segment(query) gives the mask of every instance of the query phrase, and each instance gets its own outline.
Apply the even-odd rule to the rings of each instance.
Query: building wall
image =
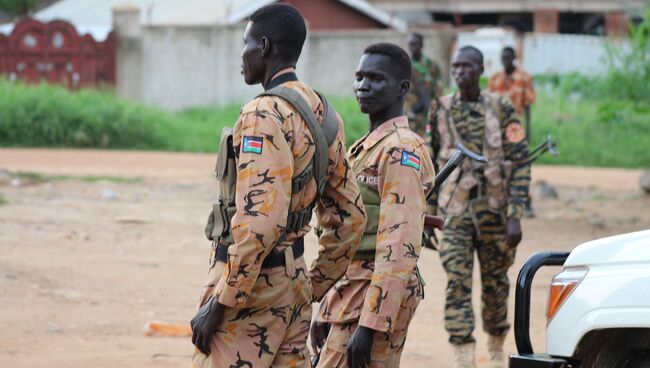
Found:
[[[385,28],[382,24],[367,16],[337,1],[325,0],[283,0],[282,2],[290,4],[298,9],[305,19],[309,19],[309,27],[313,30],[360,29]]]
[[[485,75],[489,76],[502,68],[500,57],[501,50],[506,46],[514,46],[518,55],[518,63],[529,73],[534,75],[545,74],[563,74],[573,72],[578,72],[582,74],[593,75],[605,72],[607,67],[604,61],[606,54],[606,45],[613,47],[628,47],[627,41],[620,39],[609,39],[597,36],[575,35],[545,34],[527,34],[520,40],[511,32],[484,34],[474,32],[468,33],[463,32],[458,34],[456,49],[469,44],[478,48],[484,53]]]
[[[370,0],[368,1],[389,11],[423,10],[428,11],[469,13],[488,12],[519,12],[526,11],[531,12],[541,8],[572,12],[600,12],[623,11],[633,9],[642,9],[645,5],[645,0],[398,0]]]
[[[246,86],[240,73],[242,42],[244,24],[234,26],[211,27],[142,26],[140,43],[130,40],[129,45],[141,45],[138,58],[133,57],[133,50],[128,53],[118,53],[118,71],[117,92],[122,96],[175,111],[197,106],[240,104],[261,92],[261,86]],[[372,42],[391,41],[406,47],[406,34],[390,30],[364,31],[346,31],[311,31],[297,67],[299,77],[324,93],[333,96],[353,97],[351,88],[354,73],[363,49]],[[449,55],[454,35],[447,31],[429,31],[425,34],[425,51],[443,66],[449,65]],[[120,66],[129,73],[119,73]],[[119,75],[128,76],[119,79]]]

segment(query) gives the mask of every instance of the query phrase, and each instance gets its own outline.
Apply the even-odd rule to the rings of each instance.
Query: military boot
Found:
[[[506,368],[506,363],[505,363],[503,347],[505,339],[505,336],[497,336],[489,335],[488,340],[488,352],[490,364],[489,367],[492,368]]]
[[[469,342],[471,343],[461,344],[462,345],[452,344],[454,352],[454,363],[453,368],[476,368],[475,361],[475,342]]]

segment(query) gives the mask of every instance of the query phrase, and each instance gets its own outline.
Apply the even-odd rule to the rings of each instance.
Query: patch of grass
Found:
[[[566,98],[540,93],[537,102],[533,107],[531,134],[532,145],[538,144],[548,134],[558,141],[559,157],[546,155],[539,159],[539,163],[589,166],[602,166],[636,168],[650,167],[650,123],[650,108],[641,104],[623,101],[617,102],[581,98],[577,96]]]
[[[60,175],[49,175],[33,172],[13,172],[11,175],[24,180],[34,183],[39,183],[53,181],[70,181],[74,180],[83,181],[88,183],[107,182],[121,184],[129,184],[140,183],[143,179],[140,177],[130,177],[108,176],[98,176],[90,175],[82,176]]]
[[[217,152],[222,127],[233,127],[241,106],[211,107],[196,108],[175,114],[118,99],[104,91],[90,91],[70,92],[61,88],[47,85],[27,86],[0,80],[0,146],[47,147],[82,147],[207,152]],[[549,76],[538,79],[538,102],[533,106],[532,143],[537,144],[549,133],[558,141],[560,157],[543,156],[538,162],[552,164],[638,168],[650,167],[650,107],[647,102],[589,97],[580,92],[589,79],[572,76]],[[349,97],[327,96],[344,120],[348,147],[368,131],[368,117],[361,113],[355,100]],[[91,182],[102,180],[109,181],[124,180],[108,177],[74,178]],[[22,173],[36,176],[28,179],[35,181],[44,180],[33,173]],[[46,180],[57,180],[51,177]]]
[[[6,198],[1,192],[0,194],[0,206],[7,204],[8,202]]]
[[[44,182],[48,180],[46,176],[46,175],[38,173],[32,172],[12,172],[11,175],[21,179],[27,180],[33,182]]]

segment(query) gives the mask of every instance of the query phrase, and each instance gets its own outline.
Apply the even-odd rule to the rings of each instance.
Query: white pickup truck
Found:
[[[650,230],[646,230],[592,241],[582,244],[569,253],[542,252],[532,255],[521,269],[517,282],[515,316],[515,336],[518,354],[510,356],[509,368],[650,368]],[[543,354],[534,354],[529,336],[530,294],[532,280],[538,268],[549,265],[563,266],[563,270],[552,279],[547,310],[547,352]]]

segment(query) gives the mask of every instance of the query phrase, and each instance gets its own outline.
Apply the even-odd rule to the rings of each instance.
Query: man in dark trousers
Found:
[[[433,198],[445,221],[444,236],[440,245],[440,257],[448,277],[445,308],[445,323],[455,355],[455,368],[475,368],[475,341],[472,335],[475,325],[471,297],[474,254],[478,255],[481,276],[483,329],[488,333],[488,349],[491,367],[506,368],[502,345],[510,326],[507,320],[507,305],[509,286],[507,272],[514,260],[516,248],[522,237],[520,222],[529,190],[530,174],[528,147],[523,126],[515,116],[513,106],[507,98],[480,90],[479,79],[484,70],[482,53],[474,47],[468,46],[460,49],[453,58],[451,70],[459,91],[433,101],[429,114],[428,141],[433,159],[440,168],[450,159],[459,141],[469,149],[486,157],[488,162],[480,167],[468,160],[452,173]]]

